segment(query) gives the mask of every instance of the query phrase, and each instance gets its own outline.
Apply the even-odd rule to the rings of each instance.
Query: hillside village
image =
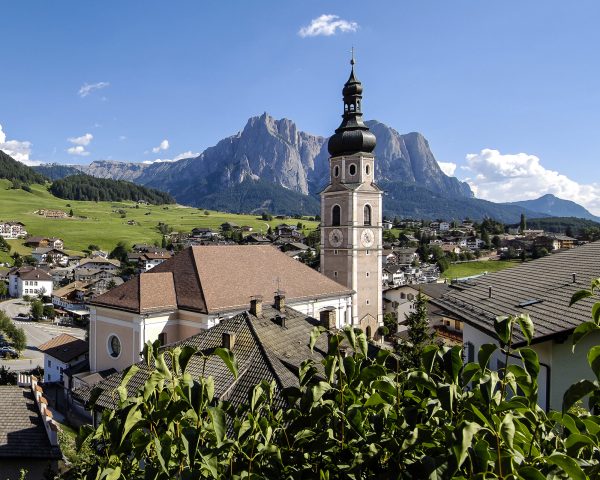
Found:
[[[353,50],[348,77],[342,89],[342,121],[331,137],[314,142],[311,156],[327,148],[326,183],[319,192],[319,216],[261,211],[208,226],[209,211],[196,206],[197,224],[180,228],[153,217],[153,241],[135,232],[141,217],[180,208],[169,194],[120,181],[102,179],[77,173],[50,183],[3,153],[0,159],[21,175],[6,179],[10,190],[33,195],[29,181],[79,209],[87,202],[110,202],[110,218],[134,233],[109,245],[104,237],[82,249],[75,231],[92,223],[71,208],[30,208],[22,216],[0,219],[0,414],[0,479],[149,478],[334,478],[489,478],[545,478],[597,478],[600,471],[600,375],[600,303],[596,302],[600,284],[600,229],[589,217],[586,222],[549,216],[507,223],[491,218],[390,218],[384,215],[385,193],[378,180],[376,147],[381,126],[362,120],[363,85],[356,75]],[[472,191],[457,179],[445,182],[464,194]],[[41,231],[38,216],[53,225]],[[57,236],[60,222],[70,226]]]

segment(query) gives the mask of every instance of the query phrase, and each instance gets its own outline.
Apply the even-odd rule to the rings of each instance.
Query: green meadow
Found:
[[[65,200],[55,197],[48,192],[47,187],[40,185],[31,185],[32,193],[21,190],[10,190],[10,181],[0,180],[0,220],[22,222],[31,236],[62,237],[67,251],[80,252],[93,243],[102,249],[111,251],[118,241],[124,241],[131,245],[135,243],[161,243],[161,235],[157,229],[158,222],[166,223],[176,232],[189,232],[196,227],[207,227],[217,230],[222,223],[232,222],[242,226],[247,225],[253,228],[253,232],[266,232],[269,226],[273,227],[282,223],[296,224],[299,220],[291,219],[266,222],[256,215],[241,215],[210,211],[207,216],[204,209],[175,205],[156,206],[140,204],[137,209],[135,202],[98,202]],[[34,212],[40,209],[62,210],[68,213],[72,209],[74,214],[73,218],[54,219],[46,218]],[[13,251],[28,253],[29,249],[23,246],[21,241],[9,241]],[[302,219],[306,233],[315,228],[319,222]],[[6,261],[7,255],[0,251],[0,262]],[[119,210],[126,212],[123,219]],[[134,225],[129,225],[127,221],[133,221]]]
[[[481,261],[476,261],[453,264],[445,271],[443,272],[442,276],[446,278],[451,279],[467,277],[484,273],[492,273],[519,265],[522,262],[511,260],[485,260]]]

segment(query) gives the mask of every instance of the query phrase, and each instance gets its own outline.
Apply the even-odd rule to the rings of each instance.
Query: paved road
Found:
[[[36,347],[63,333],[68,333],[76,337],[83,339],[85,338],[85,330],[75,327],[66,327],[42,323],[21,320],[17,315],[20,313],[29,313],[29,304],[19,299],[15,299],[0,303],[0,310],[2,310],[10,317],[11,317],[16,325],[23,328],[26,334],[27,340],[27,346],[26,350],[22,352],[22,357],[14,360],[8,360],[0,359],[0,366],[4,365],[14,371],[28,370],[39,366],[43,367],[43,354]]]

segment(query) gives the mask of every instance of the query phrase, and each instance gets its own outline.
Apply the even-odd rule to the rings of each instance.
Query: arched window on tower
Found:
[[[341,221],[341,209],[339,205],[335,205],[332,209],[332,226],[339,226]]]
[[[371,209],[370,205],[365,205],[364,208],[364,225],[366,225],[370,226],[371,224]]]

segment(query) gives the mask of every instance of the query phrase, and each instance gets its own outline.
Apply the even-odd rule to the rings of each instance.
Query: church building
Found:
[[[374,152],[376,137],[363,122],[361,105],[363,88],[354,71],[355,61],[352,57],[350,76],[342,90],[344,107],[341,124],[329,140],[328,149],[330,156],[330,183],[321,193],[321,246],[320,271],[327,277],[346,286],[354,292],[351,311],[351,324],[362,329],[370,337],[375,335],[378,327],[383,324],[382,301],[382,192],[375,182]]]

